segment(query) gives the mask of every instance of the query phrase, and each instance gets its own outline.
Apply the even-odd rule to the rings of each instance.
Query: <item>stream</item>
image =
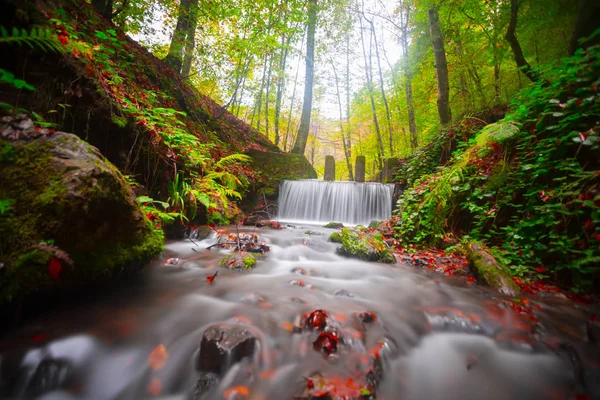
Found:
[[[402,263],[387,265],[345,258],[334,253],[338,244],[326,242],[332,229],[298,224],[280,229],[242,227],[240,231],[259,234],[271,249],[252,271],[238,272],[216,267],[228,250],[207,247],[216,240],[167,242],[164,256],[150,264],[131,285],[53,309],[11,330],[0,339],[0,399],[246,399],[338,398],[345,399],[374,396],[378,399],[600,399],[600,348],[590,337],[598,339],[595,325],[585,324],[599,312],[597,305],[579,304],[560,296],[510,298],[481,285],[469,285],[464,277],[450,277]],[[215,343],[200,343],[210,328],[233,350],[222,356],[215,355]],[[527,304],[532,313],[522,312],[509,304]],[[181,260],[174,265],[165,263],[174,257]],[[206,279],[219,271],[210,285]]]

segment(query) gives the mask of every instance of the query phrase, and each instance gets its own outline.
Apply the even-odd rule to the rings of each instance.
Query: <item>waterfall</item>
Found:
[[[291,221],[310,221],[322,223],[333,222],[342,222],[348,224],[367,224],[373,220],[384,220],[390,218],[392,210],[394,184],[368,183],[362,183],[343,181],[302,180],[290,181],[286,180],[280,184],[279,199],[279,219]]]

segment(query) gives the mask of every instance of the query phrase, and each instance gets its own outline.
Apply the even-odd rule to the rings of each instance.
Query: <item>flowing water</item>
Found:
[[[294,181],[283,181],[280,186],[279,207],[279,219],[286,221],[311,221],[325,223],[332,222],[338,222],[367,225],[374,220],[380,221],[389,219],[391,215],[394,189],[394,184],[368,183],[361,183],[345,181],[298,180]]]
[[[169,242],[164,257],[150,265],[131,286],[50,311],[5,334],[0,341],[0,399],[192,399],[199,376],[200,344],[204,332],[212,325],[241,328],[256,338],[255,353],[237,362],[225,362],[220,381],[204,394],[206,399],[238,398],[265,399],[299,399],[308,385],[319,379],[339,382],[338,399],[365,381],[378,383],[376,399],[570,399],[575,392],[600,396],[600,348],[587,339],[586,322],[596,310],[595,306],[576,304],[561,297],[518,299],[534,308],[534,318],[506,306],[514,301],[479,285],[468,285],[463,278],[451,278],[404,264],[386,265],[344,258],[335,254],[336,245],[325,240],[333,230],[300,225],[279,230],[243,228],[247,232],[259,233],[272,248],[252,271],[236,272],[221,268],[211,285],[205,279],[214,274],[226,250],[205,250],[212,240]],[[324,309],[329,332],[335,331],[339,341],[336,351],[322,351],[318,330],[302,329],[306,314]],[[182,259],[175,265],[164,265],[172,256]]]

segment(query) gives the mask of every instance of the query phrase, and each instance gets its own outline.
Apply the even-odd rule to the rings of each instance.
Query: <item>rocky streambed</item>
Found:
[[[239,231],[246,237],[244,254],[230,252],[236,247],[234,236],[221,235],[222,247],[214,237],[203,240],[189,240],[167,243],[165,254],[128,285],[80,299],[51,310],[4,335],[0,341],[0,398],[13,399],[224,399],[588,399],[600,397],[600,353],[596,305],[576,303],[559,296],[539,297],[509,296],[483,286],[469,284],[465,277],[449,277],[400,262],[387,264],[348,258],[346,252],[337,251],[341,244],[327,241],[333,229],[296,225],[280,229],[243,227]]]

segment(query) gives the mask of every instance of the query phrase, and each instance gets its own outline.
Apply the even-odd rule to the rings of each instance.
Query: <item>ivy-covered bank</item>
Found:
[[[395,229],[397,238],[404,246],[425,245],[457,248],[461,241],[467,244],[473,239],[483,242],[490,252],[505,265],[509,274],[526,279],[549,279],[576,291],[600,287],[600,129],[598,118],[600,111],[600,48],[596,45],[540,70],[540,80],[520,93],[512,103],[510,114],[500,121],[483,127],[472,136],[472,123],[464,123],[463,137],[447,165],[437,168],[441,146],[431,146],[416,157],[400,171],[397,180],[411,184],[397,204]],[[409,169],[411,163],[425,165],[421,170],[434,172],[420,176],[418,171]]]

